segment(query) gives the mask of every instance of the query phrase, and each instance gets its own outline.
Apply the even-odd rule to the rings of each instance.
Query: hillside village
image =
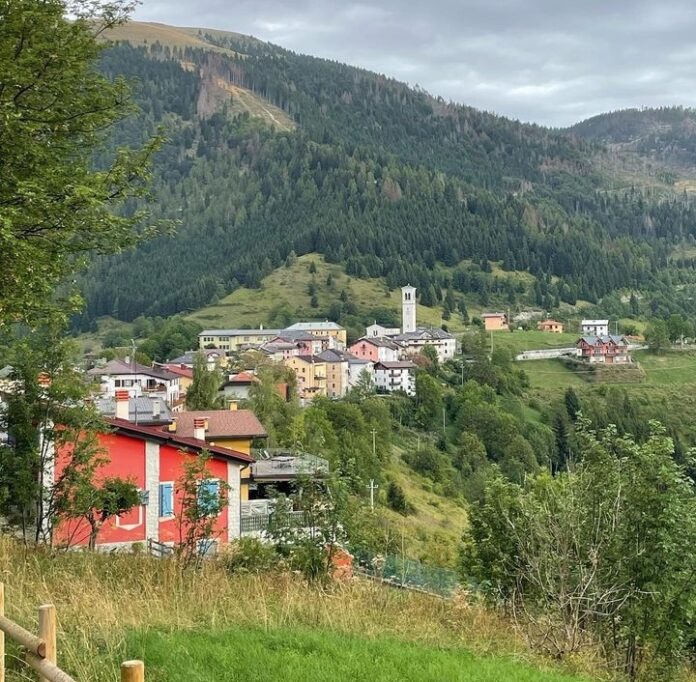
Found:
[[[670,78],[689,43],[689,15],[682,7],[635,7],[618,21],[605,9],[516,7],[459,8],[338,5],[179,3],[178,16],[210,28],[168,26],[169,3],[87,0],[13,0],[0,8],[0,682],[154,682],[370,680],[377,682],[583,682],[687,682],[696,679],[696,183],[696,110],[678,106],[620,109],[633,96],[663,97],[645,85],[657,72],[663,92],[687,93],[689,76]],[[345,48],[386,65],[374,72],[335,59]],[[614,58],[635,38],[642,45],[627,79]],[[564,118],[608,102],[620,110],[579,121]],[[464,42],[481,67],[462,71],[455,42]],[[592,72],[600,86],[557,87],[561,73],[576,85]],[[404,83],[428,73],[442,94]],[[454,101],[461,84],[486,110]],[[293,48],[242,33],[251,27]],[[133,13],[154,12],[157,22],[132,21]]]
[[[208,553],[242,536],[262,537],[272,518],[277,494],[289,495],[298,482],[308,476],[320,480],[329,474],[329,464],[320,451],[309,453],[294,448],[269,448],[265,442],[269,434],[248,405],[255,386],[260,384],[257,368],[270,365],[290,372],[294,382],[280,381],[273,388],[282,400],[288,400],[293,389],[301,405],[310,406],[316,398],[341,399],[356,390],[374,391],[378,395],[416,396],[416,374],[430,362],[444,364],[462,355],[456,337],[443,329],[419,326],[416,317],[417,289],[409,285],[401,288],[402,327],[392,329],[375,323],[367,327],[363,336],[348,344],[346,330],[334,322],[297,322],[284,329],[203,329],[198,336],[199,347],[163,363],[144,366],[133,358],[115,359],[89,369],[86,374],[94,393],[94,404],[112,430],[99,439],[111,463],[106,466],[102,475],[127,476],[135,482],[145,502],[105,524],[91,541],[102,549],[129,548],[135,543],[148,543],[160,552],[176,545],[175,487],[184,472],[186,458],[204,452],[210,456],[210,476],[225,483],[227,491],[225,508],[220,510],[204,550]],[[523,352],[518,360],[542,359],[548,357],[575,357],[579,362],[611,364],[631,363],[626,338],[609,334],[609,320],[583,320],[575,347]],[[217,393],[222,409],[193,410],[187,407],[186,394],[193,383],[195,363],[221,378]],[[86,545],[92,535],[83,520],[62,525],[54,537],[55,544]],[[514,332],[506,313],[488,313],[481,316],[484,331],[494,333]],[[537,329],[554,335],[563,329],[555,320],[539,320]],[[218,496],[218,484],[210,484],[211,495]],[[60,466],[53,475],[60,477]]]

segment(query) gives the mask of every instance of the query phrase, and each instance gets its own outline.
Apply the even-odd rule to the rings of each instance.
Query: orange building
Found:
[[[551,319],[545,320],[538,323],[537,328],[540,331],[552,333],[563,333],[564,328],[562,323]]]
[[[509,330],[509,325],[507,315],[504,313],[484,313],[482,316],[485,330],[488,331]]]

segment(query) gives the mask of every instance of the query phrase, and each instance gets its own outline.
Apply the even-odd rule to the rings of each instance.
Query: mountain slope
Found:
[[[199,308],[242,286],[253,289],[291,254],[320,253],[355,277],[384,277],[390,289],[410,281],[431,301],[450,287],[488,299],[480,278],[447,276],[436,264],[453,266],[463,260],[501,263],[504,269],[531,271],[542,291],[509,291],[509,302],[525,300],[549,307],[581,298],[592,301],[621,287],[652,288],[674,247],[696,233],[696,211],[689,201],[652,201],[641,192],[606,194],[606,174],[614,158],[594,142],[583,141],[579,135],[524,124],[446,102],[378,74],[298,54],[235,33],[132,24],[122,36],[141,47],[121,43],[105,53],[102,68],[110,75],[128,74],[139,78],[136,94],[143,113],[122,125],[112,143],[138,143],[162,124],[171,140],[158,157],[151,206],[154,217],[178,220],[177,232],[117,257],[97,261],[81,283],[88,303],[83,325],[103,314],[131,320],[139,314],[162,315]]]
[[[646,158],[663,163],[676,169],[692,171],[696,170],[696,111],[681,107],[666,107],[662,108],[628,109],[599,115],[578,123],[567,130],[582,139],[597,141],[607,144],[614,150],[634,152]]]

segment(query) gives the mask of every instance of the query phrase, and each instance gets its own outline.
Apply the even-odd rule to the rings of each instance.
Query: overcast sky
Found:
[[[348,0],[143,0],[134,18],[183,26],[209,27],[246,33],[296,51],[337,60],[383,73],[449,99],[523,120],[552,125],[567,125],[601,112],[635,106],[696,105],[696,2],[689,0],[376,0],[367,3]]]

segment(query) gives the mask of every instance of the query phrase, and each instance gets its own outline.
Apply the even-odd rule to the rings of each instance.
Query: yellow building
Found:
[[[303,400],[308,401],[317,396],[327,396],[327,363],[318,356],[314,355],[297,355],[284,360],[285,365],[293,370],[297,379],[297,385],[299,397]]]
[[[326,388],[328,397],[335,398],[344,397],[349,388],[349,382],[350,374],[349,361],[350,355],[344,351],[330,349],[319,354],[319,358],[326,363],[327,374]]]
[[[346,329],[334,322],[328,321],[322,322],[297,322],[286,329],[290,331],[302,331],[310,334],[316,337],[327,337],[335,340],[339,348],[345,348],[347,341]]]
[[[203,349],[208,348],[217,348],[230,352],[237,352],[247,345],[261,345],[275,338],[280,334],[280,330],[276,329],[260,329],[211,329],[202,331],[199,335],[199,348]]]

